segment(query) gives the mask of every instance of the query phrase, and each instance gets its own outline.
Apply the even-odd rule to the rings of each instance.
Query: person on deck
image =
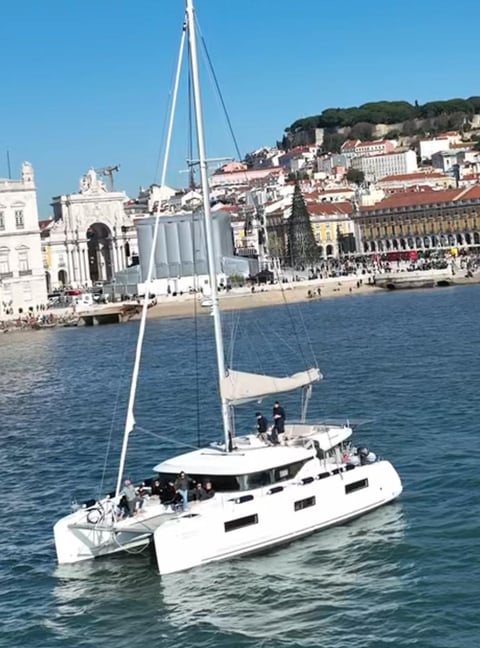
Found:
[[[285,411],[278,401],[275,401],[273,408],[273,418],[272,441],[274,443],[279,443],[278,439],[278,435],[284,433],[285,425]]]
[[[157,496],[160,498],[162,491],[161,485],[159,480],[155,480],[152,486],[151,493],[152,496]]]
[[[268,426],[268,422],[265,416],[261,412],[257,412],[255,416],[256,416],[256,427],[258,436],[261,440],[266,441],[266,437]]]
[[[210,481],[205,482],[203,498],[206,500],[212,498],[215,494],[215,492]]]
[[[124,488],[122,492],[125,496],[128,508],[129,517],[133,517],[136,512],[137,503],[140,503],[140,509],[143,504],[143,500],[138,497],[136,489],[133,485],[131,481],[127,479],[124,483]]]
[[[190,481],[183,470],[179,474],[179,475],[174,484],[176,491],[182,496],[183,502],[182,506],[183,510],[186,510],[188,505],[188,494]]]

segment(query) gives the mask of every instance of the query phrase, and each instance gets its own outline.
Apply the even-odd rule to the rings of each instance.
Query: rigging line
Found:
[[[310,353],[311,353],[316,367],[318,367],[318,363],[315,351],[305,322],[305,318],[303,316],[301,309],[298,304],[296,310],[303,326],[305,336]]]
[[[171,442],[173,440],[169,437],[167,437],[146,429],[140,426],[136,425],[135,429],[155,437],[163,441],[167,441]],[[180,441],[176,441],[175,445],[190,448],[195,450],[199,449],[197,447],[191,444],[185,443]]]
[[[162,157],[162,153],[167,149],[165,143],[167,126],[169,119],[169,110],[167,109],[165,113],[162,130],[162,133],[156,161],[154,177],[154,184],[159,173],[160,165]],[[167,104],[169,107],[176,99],[176,95],[178,83],[178,62],[177,66],[172,69],[169,97]],[[184,43],[186,32],[186,24],[184,20],[181,34],[179,52],[183,52]],[[162,173],[163,180],[162,184],[164,184],[164,170],[163,168]],[[165,157],[168,158],[168,151],[164,156],[164,163],[165,161]]]
[[[237,333],[239,326],[239,313],[236,311],[232,311],[231,320],[230,338],[228,355],[229,359],[228,365],[231,369],[233,367],[234,357],[234,350]]]
[[[143,341],[145,330],[151,283],[153,279],[155,260],[155,252],[157,243],[160,220],[160,203],[156,211],[151,246],[148,263],[148,270],[145,282],[145,292],[138,334],[134,364],[133,368],[122,444],[115,493],[118,497],[121,488],[127,453],[129,436],[135,427],[134,407],[136,399],[137,384],[143,348]],[[171,106],[165,150],[165,155],[162,170],[161,187],[165,184],[166,171],[169,157],[172,131],[178,91],[178,87],[186,30],[185,20],[182,27],[182,35],[177,65],[175,83]]]
[[[195,21],[196,25],[209,67],[223,109],[227,123],[239,161],[243,159],[242,158],[238,144],[225,103],[215,71],[207,48],[206,43],[198,23],[198,20],[195,15]]]
[[[283,283],[280,282],[280,288],[282,296],[283,301],[285,305],[292,327],[295,339],[299,340],[299,337],[296,325],[295,318],[290,307],[291,306],[288,302],[285,291],[283,287]],[[304,363],[306,369],[310,363],[308,363],[304,352],[303,345],[298,344],[298,349]],[[279,277],[276,278],[279,280]]]
[[[120,397],[120,393],[127,366],[126,361],[126,357],[129,350],[129,342],[132,336],[133,327],[130,325],[128,332],[121,363],[122,367],[118,382],[116,395],[107,443],[107,447],[103,465],[100,483],[98,491],[98,496],[100,497],[104,487],[107,465],[111,447],[113,430],[115,423]]]

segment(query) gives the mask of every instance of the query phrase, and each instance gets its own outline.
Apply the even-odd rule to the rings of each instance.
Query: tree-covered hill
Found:
[[[338,152],[343,142],[349,138],[367,140],[380,136],[393,139],[432,136],[447,130],[469,131],[474,115],[480,114],[480,96],[474,96],[467,99],[458,98],[446,100],[428,102],[422,105],[416,101],[412,104],[406,101],[389,101],[369,102],[357,107],[325,109],[321,114],[299,119],[286,128],[282,141],[276,142],[284,151],[299,145],[311,144],[316,141],[315,129],[323,129],[322,148],[323,152]]]
[[[467,116],[471,116],[476,113],[480,113],[480,96],[474,96],[467,99],[458,98],[447,100],[428,102],[420,106],[417,101],[413,104],[406,101],[388,101],[370,102],[357,107],[341,108],[327,108],[321,114],[296,120],[286,131],[292,132],[314,128],[336,128],[351,127],[360,122],[365,122],[371,124],[392,124],[415,119],[427,119],[437,117],[443,114],[463,113]]]

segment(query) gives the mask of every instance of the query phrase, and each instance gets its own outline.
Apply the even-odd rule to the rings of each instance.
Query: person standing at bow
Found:
[[[279,444],[278,435],[284,433],[285,425],[285,411],[278,401],[275,401],[272,414],[273,418],[272,443]]]

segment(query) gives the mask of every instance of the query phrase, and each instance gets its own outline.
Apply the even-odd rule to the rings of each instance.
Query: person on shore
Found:
[[[256,412],[256,427],[258,436],[262,441],[266,441],[267,437],[268,422],[265,416],[260,412]]]
[[[285,417],[285,411],[278,401],[275,401],[273,408],[273,426],[271,438],[274,445],[279,443],[278,435],[284,433]]]
[[[188,505],[188,493],[190,481],[184,471],[181,471],[178,477],[175,482],[174,486],[176,491],[182,496],[183,502],[182,506],[183,510],[186,510]]]

